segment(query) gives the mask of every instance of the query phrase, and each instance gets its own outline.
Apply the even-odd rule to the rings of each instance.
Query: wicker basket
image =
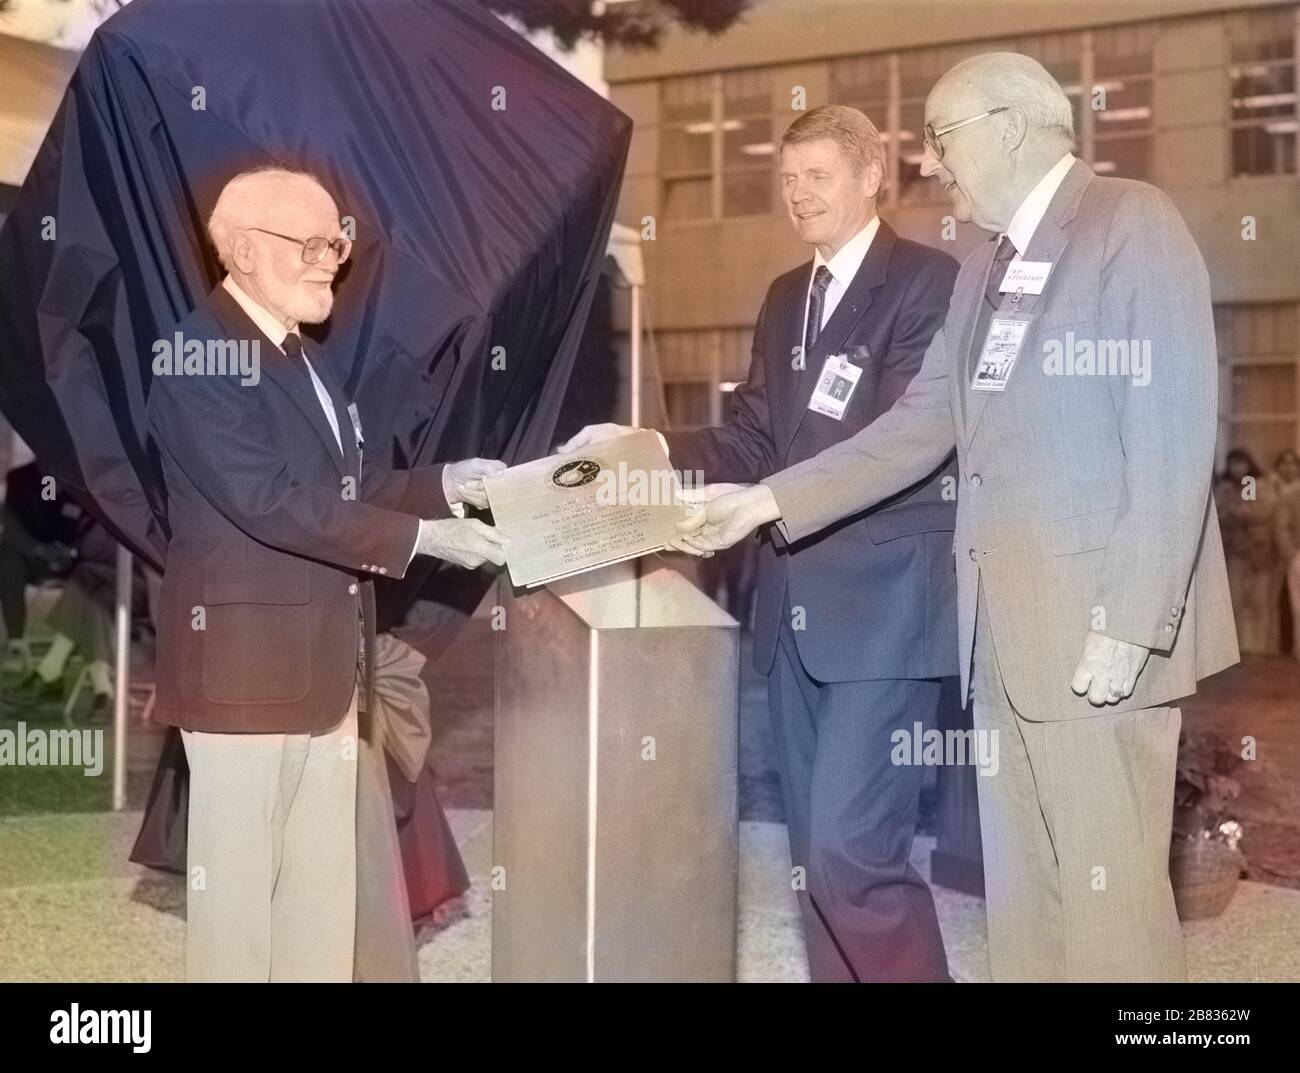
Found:
[[[1191,839],[1175,838],[1171,846],[1170,875],[1179,918],[1183,920],[1207,919],[1217,916],[1224,911],[1235,891],[1245,862],[1241,854],[1217,839]]]

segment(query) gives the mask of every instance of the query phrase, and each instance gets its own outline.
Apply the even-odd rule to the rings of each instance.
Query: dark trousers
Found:
[[[910,741],[918,721],[925,731],[936,726],[940,680],[878,680],[824,683],[812,678],[801,664],[787,615],[769,682],[769,696],[793,865],[804,870],[803,883],[794,877],[803,920],[810,973],[813,982],[948,981],[945,952],[930,890],[909,862],[924,767],[891,763],[894,731],[906,730]]]
[[[9,639],[14,640],[24,637],[26,622],[26,587],[29,582],[39,581],[43,575],[34,559],[28,557],[20,547],[0,539],[0,609]]]

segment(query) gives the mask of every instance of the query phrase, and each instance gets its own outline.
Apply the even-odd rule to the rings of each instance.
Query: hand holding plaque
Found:
[[[686,517],[689,509],[682,503],[680,484],[658,437],[653,431],[641,430],[594,444],[573,453],[556,455],[530,462],[483,479],[496,526],[509,540],[505,556],[513,584],[530,587],[664,549],[678,539],[677,523]]]

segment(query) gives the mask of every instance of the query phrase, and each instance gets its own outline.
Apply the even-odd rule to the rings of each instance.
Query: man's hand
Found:
[[[483,477],[498,474],[507,468],[503,461],[478,458],[472,458],[445,465],[443,473],[443,482],[449,503],[463,502],[479,509],[487,508],[488,502],[483,483]]]
[[[707,499],[702,508],[676,525],[682,537],[670,545],[675,549],[698,555],[706,555],[733,546],[761,525],[778,519],[781,515],[775,497],[769,488],[761,483]]]
[[[1071,683],[1072,691],[1081,696],[1086,693],[1088,701],[1095,706],[1118,703],[1132,694],[1138,678],[1149,656],[1149,648],[1090,631],[1085,640],[1082,654]]]
[[[586,426],[567,441],[556,448],[554,453],[561,454],[571,453],[597,443],[618,438],[639,431],[634,427],[610,423],[598,423]]]
[[[724,483],[716,483],[693,487],[680,487],[677,494],[677,503],[695,507],[702,507],[718,497],[747,489],[748,485]],[[714,552],[701,552],[687,544],[684,536],[668,543],[667,547],[677,551],[709,558]],[[694,521],[696,515],[692,514],[688,519]],[[703,518],[703,511],[699,511],[699,516]]]
[[[501,566],[505,561],[505,546],[507,539],[498,530],[476,519],[426,519],[422,519],[415,553],[439,558],[466,568],[475,568],[488,561]]]

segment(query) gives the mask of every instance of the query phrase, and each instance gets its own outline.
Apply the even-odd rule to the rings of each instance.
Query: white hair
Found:
[[[1005,106],[1015,107],[1025,114],[1030,130],[1055,131],[1072,142],[1075,136],[1073,113],[1068,96],[1048,71],[1037,61],[1026,55],[1010,52],[996,52],[973,56],[955,65],[941,77],[940,84],[952,79],[968,81],[983,97],[989,108]]]
[[[292,187],[307,181],[325,191],[323,184],[311,173],[278,165],[264,165],[237,174],[226,183],[218,197],[207,224],[208,233],[223,269],[231,270],[229,243],[233,231],[252,226],[261,209],[278,197],[289,196]]]

